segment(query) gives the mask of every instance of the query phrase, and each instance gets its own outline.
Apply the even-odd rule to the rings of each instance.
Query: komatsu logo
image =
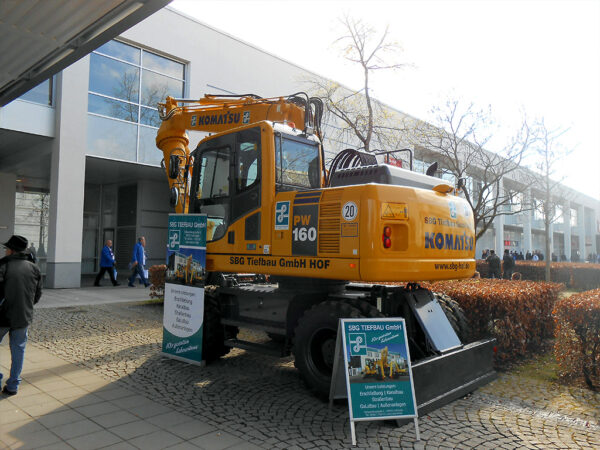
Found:
[[[444,249],[449,250],[467,250],[465,251],[473,250],[474,241],[473,237],[470,237],[465,234],[459,235],[460,234],[439,233],[431,232],[433,233],[425,232],[425,249],[435,249],[440,250]]]
[[[195,116],[195,115],[191,117],[191,125],[192,127],[204,125],[232,124],[240,123],[241,113],[225,113],[223,114],[219,114],[200,116]]]

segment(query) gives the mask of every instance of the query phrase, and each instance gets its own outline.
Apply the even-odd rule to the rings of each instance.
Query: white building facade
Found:
[[[287,95],[306,89],[306,78],[314,78],[314,74],[168,8],[164,8],[0,110],[0,238],[4,243],[12,233],[25,235],[35,245],[48,288],[80,287],[81,275],[97,273],[101,247],[107,239],[113,240],[118,267],[124,274],[137,236],[146,236],[149,265],[165,263],[167,215],[170,211],[168,182],[160,165],[162,157],[154,142],[159,122],[155,104],[166,96],[199,98],[206,94],[255,94],[265,97]],[[564,222],[553,225],[553,248],[569,257],[579,250],[581,257],[600,250],[600,202],[576,192],[565,205]],[[526,250],[543,249],[538,219],[532,215],[499,217],[491,231],[477,245],[478,252],[485,248]],[[195,132],[191,137],[190,148],[194,148],[203,135]],[[329,149],[340,148],[340,143],[331,144]]]

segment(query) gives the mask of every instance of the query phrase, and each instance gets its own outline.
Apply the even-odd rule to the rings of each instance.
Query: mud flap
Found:
[[[494,380],[498,376],[493,368],[493,349],[496,339],[487,339],[468,344],[459,349],[445,354],[424,359],[412,364],[412,369],[415,391],[419,414],[421,416],[455,400]]]

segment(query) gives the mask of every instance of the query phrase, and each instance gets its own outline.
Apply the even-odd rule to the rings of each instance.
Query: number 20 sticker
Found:
[[[355,220],[358,214],[358,210],[357,206],[354,202],[350,201],[343,205],[342,211],[342,215],[345,221],[351,221]]]

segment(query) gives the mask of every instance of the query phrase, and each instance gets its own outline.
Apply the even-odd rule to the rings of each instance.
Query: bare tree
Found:
[[[564,200],[564,189],[560,186],[565,177],[556,178],[558,168],[571,151],[560,145],[560,138],[569,130],[560,128],[554,129],[548,129],[543,118],[538,123],[539,141],[535,148],[537,156],[536,167],[539,173],[537,186],[540,193],[541,201],[536,203],[535,207],[542,215],[542,219],[544,223],[545,239],[545,281],[551,281],[551,245],[550,227],[561,217],[562,204]],[[560,199],[556,196],[556,192],[562,192]]]
[[[392,113],[372,97],[370,85],[372,73],[383,70],[395,70],[406,66],[396,61],[401,50],[399,44],[391,41],[388,28],[379,34],[374,28],[360,20],[346,16],[340,20],[345,34],[335,41],[345,59],[357,65],[362,73],[362,87],[357,90],[349,89],[335,82],[316,78],[308,81],[313,94],[322,98],[326,109],[326,113],[333,116],[335,122],[340,125],[336,130],[334,139],[346,142],[354,138],[359,142],[359,147],[368,152],[373,150],[373,145],[394,149],[402,139],[405,130],[400,115]]]
[[[436,122],[432,125],[421,121],[416,127],[412,135],[414,147],[422,153],[430,153],[432,158],[436,159],[448,174],[466,181],[465,197],[473,211],[477,239],[481,237],[491,226],[495,218],[501,215],[512,215],[524,212],[530,207],[523,201],[515,202],[515,190],[503,186],[508,176],[520,190],[524,190],[533,183],[530,174],[520,166],[536,139],[535,132],[524,118],[520,127],[497,154],[485,149],[492,137],[493,122],[490,111],[477,110],[472,103],[464,106],[457,100],[449,100],[444,107],[435,107],[432,112]]]

